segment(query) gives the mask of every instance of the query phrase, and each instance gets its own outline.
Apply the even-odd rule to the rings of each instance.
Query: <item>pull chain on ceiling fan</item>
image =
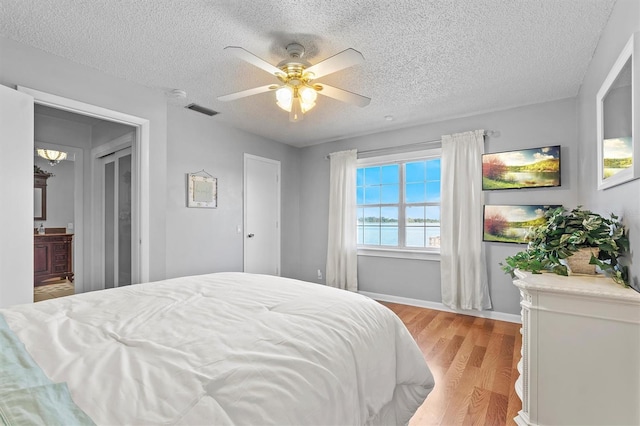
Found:
[[[318,93],[325,96],[347,103],[363,107],[370,103],[370,98],[325,84],[312,82],[316,79],[352,66],[362,63],[365,59],[361,53],[351,48],[345,50],[314,65],[302,58],[305,51],[303,46],[297,43],[291,43],[286,48],[289,58],[282,61],[275,67],[241,47],[229,46],[225,48],[241,59],[273,75],[281,81],[281,85],[271,84],[218,97],[219,101],[230,101],[270,91],[276,91],[276,104],[282,109],[289,112],[289,120],[293,122],[302,121],[304,113],[314,108]]]

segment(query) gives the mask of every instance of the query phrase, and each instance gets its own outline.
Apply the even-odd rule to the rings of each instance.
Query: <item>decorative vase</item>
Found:
[[[567,265],[571,272],[577,274],[588,274],[592,275],[596,274],[596,265],[589,264],[592,254],[597,258],[599,254],[600,249],[596,247],[585,247],[581,248],[571,256],[566,258]]]

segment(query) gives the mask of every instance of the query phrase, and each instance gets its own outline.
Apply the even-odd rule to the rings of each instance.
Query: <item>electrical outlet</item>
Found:
[[[322,280],[323,278],[322,272],[319,268],[317,271],[317,278],[318,280]]]

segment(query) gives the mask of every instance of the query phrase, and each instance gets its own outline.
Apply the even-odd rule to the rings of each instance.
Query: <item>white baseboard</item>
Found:
[[[515,323],[521,323],[521,316],[517,315],[494,311],[459,310],[454,310],[449,308],[441,303],[416,299],[383,294],[375,293],[364,291],[357,291],[359,293],[376,300],[402,304],[455,313],[503,321]]]

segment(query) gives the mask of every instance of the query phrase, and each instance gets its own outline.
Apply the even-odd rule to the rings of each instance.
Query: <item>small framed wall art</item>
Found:
[[[187,173],[187,207],[200,208],[217,208],[217,179],[202,169],[202,171],[194,173]]]

